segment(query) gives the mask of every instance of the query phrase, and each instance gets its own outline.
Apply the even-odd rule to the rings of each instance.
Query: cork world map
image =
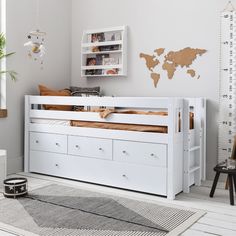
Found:
[[[207,52],[207,50],[203,49],[193,48],[187,47],[178,51],[170,51],[166,53],[165,48],[161,48],[155,49],[153,54],[151,55],[143,53],[139,55],[141,59],[144,59],[146,67],[150,73],[150,79],[152,79],[155,87],[157,87],[158,82],[161,78],[161,74],[157,72],[157,69],[160,68],[165,72],[168,78],[169,79],[173,79],[176,71],[180,68],[186,71],[186,72],[190,77],[199,79],[201,75],[198,75],[197,71],[191,67],[193,63],[197,58],[201,56]]]

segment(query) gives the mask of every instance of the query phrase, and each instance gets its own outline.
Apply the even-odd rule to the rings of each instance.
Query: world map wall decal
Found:
[[[198,79],[199,79],[201,75],[197,75],[196,71],[190,67],[195,60],[200,56],[201,56],[208,51],[204,49],[193,48],[187,47],[178,51],[170,51],[166,54],[164,54],[165,52],[165,48],[159,48],[155,50],[153,55],[146,54],[144,53],[140,53],[139,57],[145,60],[147,69],[151,72],[150,76],[154,83],[154,86],[157,87],[157,85],[161,77],[161,73],[157,73],[155,69],[159,66],[161,66],[161,69],[167,72],[167,75],[169,79],[173,79],[174,76],[176,71],[179,67],[187,69],[186,73],[190,75],[193,79],[194,77]],[[161,60],[160,56],[161,58],[162,56],[162,62]]]

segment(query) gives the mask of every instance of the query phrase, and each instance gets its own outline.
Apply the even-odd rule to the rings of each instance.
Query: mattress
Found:
[[[142,125],[127,124],[115,123],[97,122],[78,121],[71,121],[71,125],[74,126],[78,127],[97,128],[105,129],[122,130],[130,131],[147,132],[166,133],[168,132],[168,128],[165,126],[160,126]]]
[[[104,129],[123,130],[132,131],[145,132],[168,133],[168,126],[148,125],[128,124],[118,123],[96,122],[87,121],[73,120],[72,121],[66,120],[44,119],[31,119],[31,123],[44,124],[52,125],[71,126],[76,127],[97,128]],[[98,112],[101,118],[105,119],[110,115],[115,113],[122,114],[129,114],[150,115],[154,115],[167,116],[168,114],[167,112],[163,111],[149,111],[129,110],[125,110],[105,109],[98,109],[90,111],[93,112]],[[190,129],[194,129],[194,113],[190,112],[189,117]],[[84,111],[79,111],[82,112]],[[180,118],[179,121],[180,122]]]
[[[69,126],[71,125],[71,122],[68,120],[64,120],[48,119],[37,119],[33,118],[32,120],[31,118],[31,123],[43,124],[54,125]]]

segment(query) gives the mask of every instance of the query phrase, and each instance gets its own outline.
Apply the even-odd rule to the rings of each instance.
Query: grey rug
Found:
[[[198,212],[191,210],[182,209],[165,206],[109,195],[54,184],[32,191],[27,197],[16,199],[4,199],[0,200],[0,220],[3,228],[7,225],[12,226],[11,231],[20,235],[31,235],[33,234],[45,236],[73,236],[77,235],[86,236],[151,236],[177,235],[182,232],[202,216],[202,212]]]

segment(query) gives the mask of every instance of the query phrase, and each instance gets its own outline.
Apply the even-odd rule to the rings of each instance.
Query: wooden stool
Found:
[[[228,174],[229,186],[230,204],[233,205],[234,205],[234,193],[233,189],[234,187],[236,192],[236,169],[226,169],[226,167],[217,167],[217,165],[214,169],[214,170],[216,173],[213,184],[211,190],[210,195],[208,196],[213,197],[217,184],[219,177],[221,173]],[[233,184],[234,182],[234,186],[233,188]]]

